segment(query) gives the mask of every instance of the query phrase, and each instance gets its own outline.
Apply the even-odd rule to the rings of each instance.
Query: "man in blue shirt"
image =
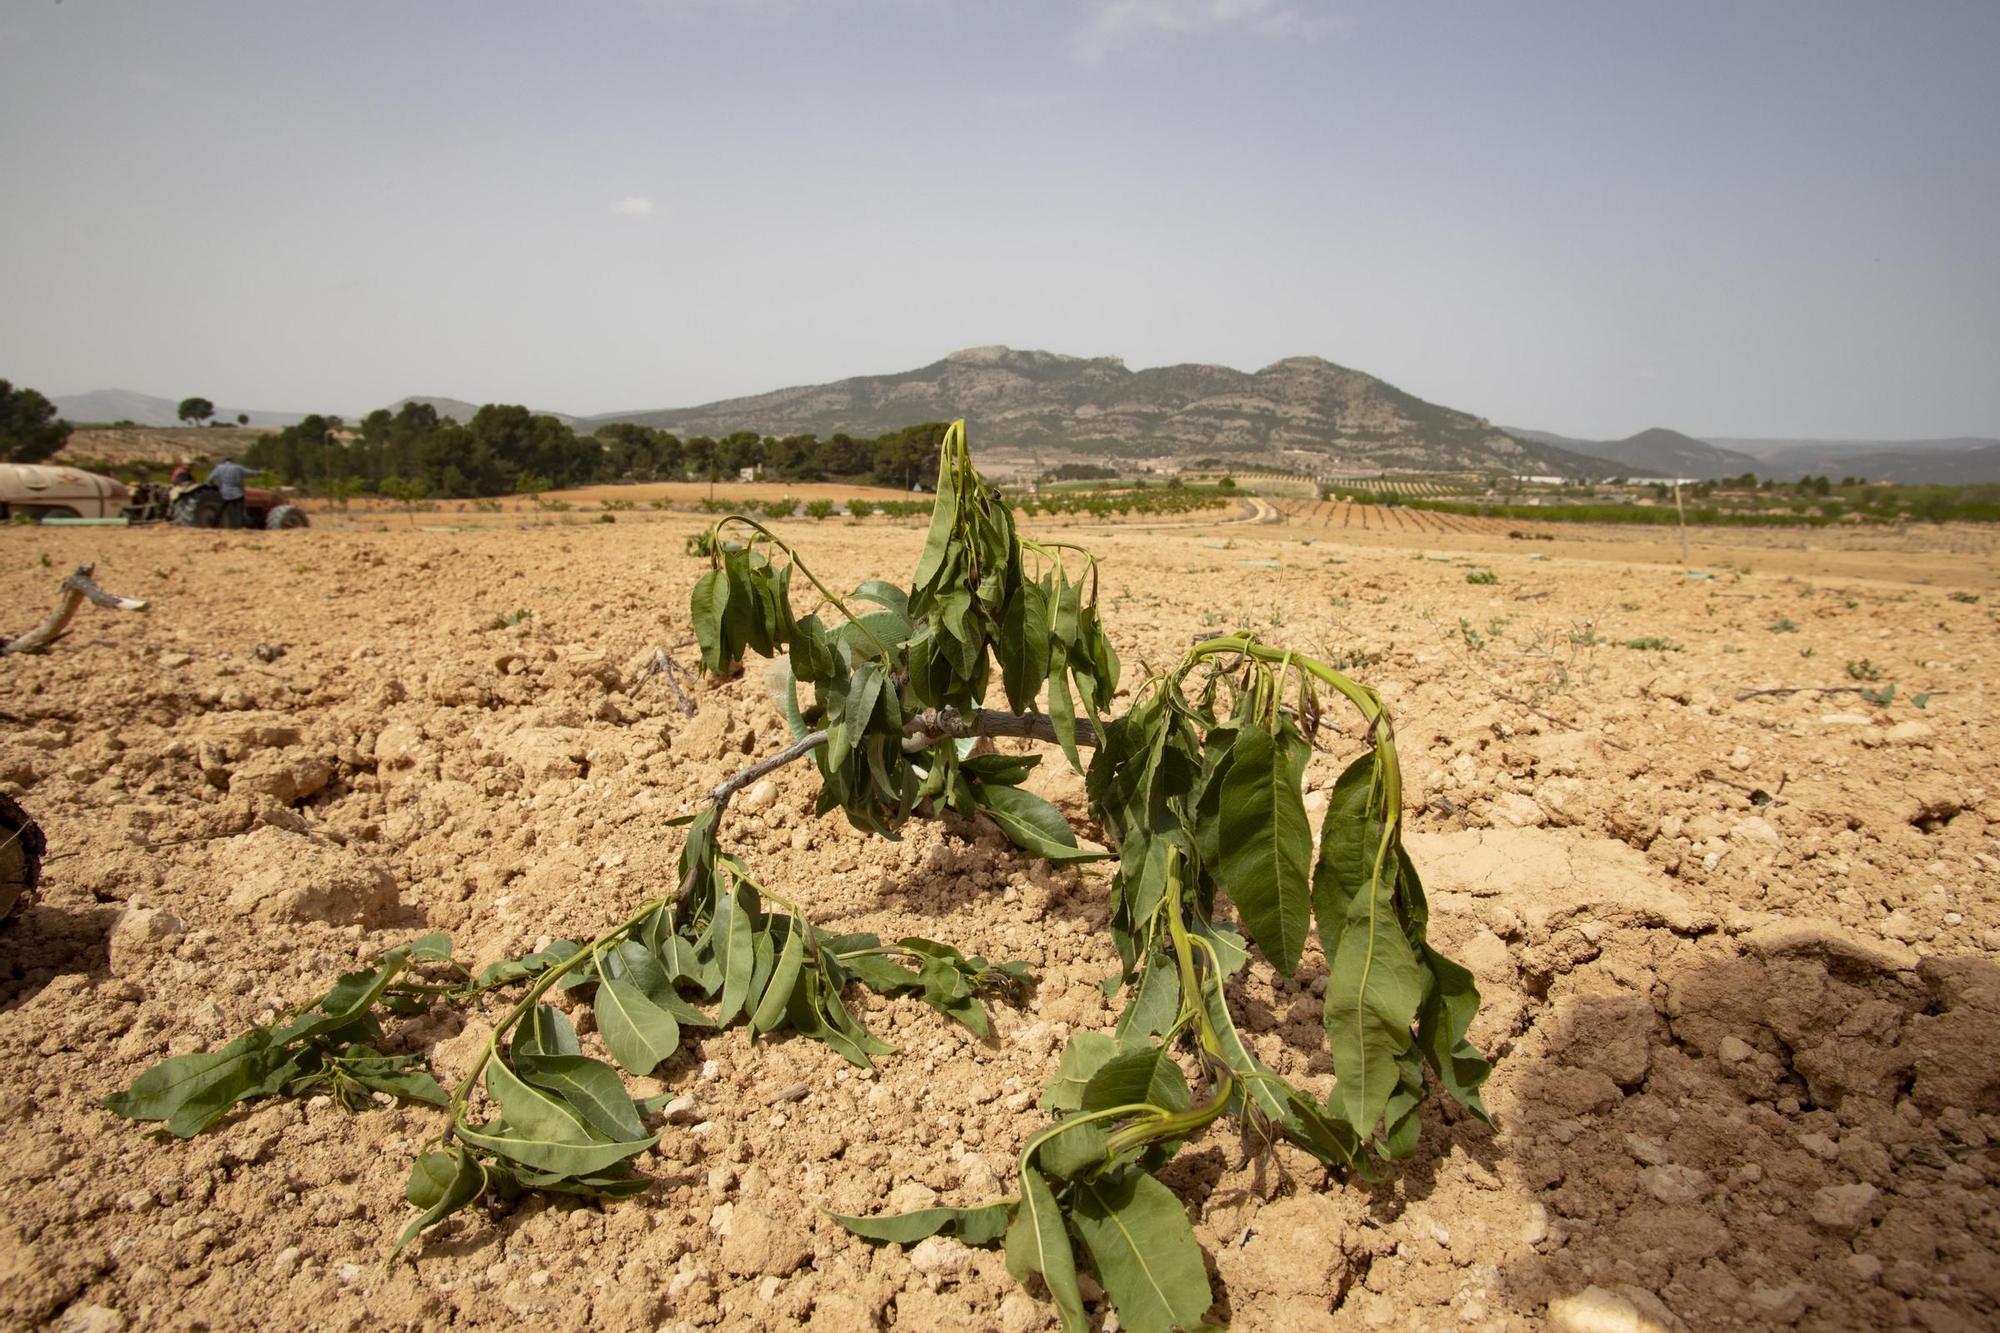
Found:
[[[220,526],[226,529],[239,529],[245,526],[246,516],[245,481],[250,474],[248,469],[234,461],[232,457],[226,456],[209,474],[207,482],[216,486],[222,502]]]

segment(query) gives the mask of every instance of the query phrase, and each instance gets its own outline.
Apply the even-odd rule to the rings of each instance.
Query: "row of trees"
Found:
[[[352,427],[336,416],[313,415],[293,426],[263,436],[245,451],[242,462],[313,493],[381,492],[385,481],[421,482],[430,494],[456,498],[484,497],[606,482],[734,479],[743,468],[757,468],[767,478],[790,481],[868,480],[908,488],[929,475],[946,425],[930,422],[867,440],[838,434],[823,440],[812,434],[775,437],[740,431],[717,440],[703,435],[685,439],[663,430],[619,422],[580,436],[563,420],[513,405],[485,405],[465,424],[441,416],[428,404],[410,401],[393,414],[380,408]]]

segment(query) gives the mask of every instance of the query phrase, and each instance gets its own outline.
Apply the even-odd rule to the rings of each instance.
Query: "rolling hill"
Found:
[[[1809,473],[1837,478],[1849,475],[1908,484],[1963,484],[2000,482],[2000,439],[1981,437],[1953,437],[1940,439],[1903,440],[1753,439],[1710,438],[1709,443],[1755,455],[1761,462],[1758,473],[1788,479]]]
[[[1371,469],[1458,470],[1605,475],[1607,464],[1558,448],[1517,438],[1472,415],[1426,402],[1375,377],[1313,357],[1289,357],[1253,373],[1216,365],[1184,364],[1132,372],[1119,357],[1087,358],[1001,347],[962,350],[924,367],[895,374],[863,376],[686,408],[625,412],[584,419],[579,430],[621,420],[690,434],[763,433],[873,436],[925,421],[964,416],[973,422],[980,446],[1022,448],[1078,458],[1217,455],[1313,472]]]
[[[481,405],[465,400],[445,396],[427,395],[411,395],[387,405],[386,410],[393,414],[409,403],[420,403],[430,405],[441,418],[453,419],[462,424],[469,423]],[[550,415],[567,425],[576,426],[580,419],[575,416],[558,412],[531,409],[538,415]]]
[[[1906,484],[1964,484],[2000,482],[2000,439],[1965,437],[1929,440],[1839,440],[1713,437],[1702,440],[1659,427],[1618,441],[1598,442],[1543,431],[1511,428],[1513,434],[1536,442],[1610,460],[1628,475],[1716,479],[1752,472],[1762,479],[1795,480],[1804,475],[1847,476]]]
[[[167,428],[182,426],[176,412],[180,400],[163,398],[127,390],[112,389],[65,396],[52,396],[50,400],[61,417],[73,423],[106,424],[123,421],[146,427]],[[301,421],[303,414],[248,409],[217,405],[216,420],[234,422],[239,413],[247,415],[251,426],[282,427]]]
[[[1637,477],[1706,480],[1740,475],[1745,472],[1758,472],[1769,465],[1751,455],[1717,447],[1710,443],[1665,428],[1655,427],[1617,441],[1594,442],[1537,431],[1515,429],[1513,433],[1528,439],[1600,458],[1616,465],[1616,472]]]

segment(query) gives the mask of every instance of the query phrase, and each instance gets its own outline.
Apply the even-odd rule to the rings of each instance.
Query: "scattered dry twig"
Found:
[[[147,604],[144,600],[121,597],[104,590],[93,581],[94,564],[80,564],[59,586],[60,592],[56,606],[43,622],[27,633],[11,639],[0,638],[0,656],[43,651],[63,635],[77,610],[86,598],[94,604],[111,609],[133,611],[146,609]]]
[[[655,646],[648,661],[636,674],[625,692],[632,694],[654,675],[661,675],[668,683],[684,716],[693,717],[698,710],[679,682],[679,677],[685,670],[671,657],[666,649]]]
[[[1853,694],[1867,696],[1877,695],[1882,692],[1863,686],[1835,686],[1831,687],[1781,687],[1751,690],[1737,695],[1735,700],[1739,702],[1761,697],[1789,696],[1800,693],[1815,693],[1822,696],[1836,694]],[[1948,690],[1932,690],[1924,692],[1931,697],[1946,694]]]
[[[1696,775],[1702,779],[1732,788],[1747,795],[1753,805],[1761,807],[1779,803],[1778,798],[1789,779],[1789,773],[1782,774],[1775,788],[1768,791],[1760,787],[1746,786],[1721,776],[1711,769],[1704,768]]]

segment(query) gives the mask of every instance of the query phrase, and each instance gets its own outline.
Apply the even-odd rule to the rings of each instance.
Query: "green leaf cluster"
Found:
[[[449,938],[435,933],[386,953],[374,968],[343,975],[328,992],[270,1024],[256,1026],[216,1050],[169,1058],[144,1072],[130,1087],[103,1100],[106,1108],[128,1119],[162,1123],[167,1133],[186,1139],[212,1127],[237,1106],[269,1096],[327,1092],[349,1111],[366,1108],[375,1094],[442,1105],[449,1100],[418,1057],[385,1055],[372,1045],[383,1035],[377,1005],[406,1014],[422,1007],[429,993],[448,989],[413,979],[411,968],[420,964],[450,964]]]
[[[1021,778],[972,766],[951,746],[905,744],[938,709],[969,717],[997,688],[1016,711],[1035,711],[1045,690],[1050,728],[1079,772],[1078,717],[1099,721],[1118,686],[1121,666],[1099,620],[1094,560],[1075,549],[1023,541],[1004,498],[973,469],[961,421],[943,436],[931,526],[909,590],[870,580],[842,599],[821,586],[786,545],[746,515],[725,517],[697,546],[712,560],[691,597],[691,614],[704,665],[712,674],[735,670],[746,654],[787,655],[790,678],[785,699],[799,735],[814,724],[827,735],[813,757],[822,781],[816,812],[840,809],[855,827],[890,837],[915,813],[986,812],[1013,843],[1057,861],[1095,860],[1107,853],[1081,844],[1056,807],[1016,786]],[[792,578],[800,570],[839,616],[831,628],[817,612],[801,617],[792,608]],[[722,535],[741,527],[769,540],[772,556]],[[1073,581],[1063,559],[1066,549],[1084,568]],[[798,684],[812,687],[811,703],[798,703]]]

